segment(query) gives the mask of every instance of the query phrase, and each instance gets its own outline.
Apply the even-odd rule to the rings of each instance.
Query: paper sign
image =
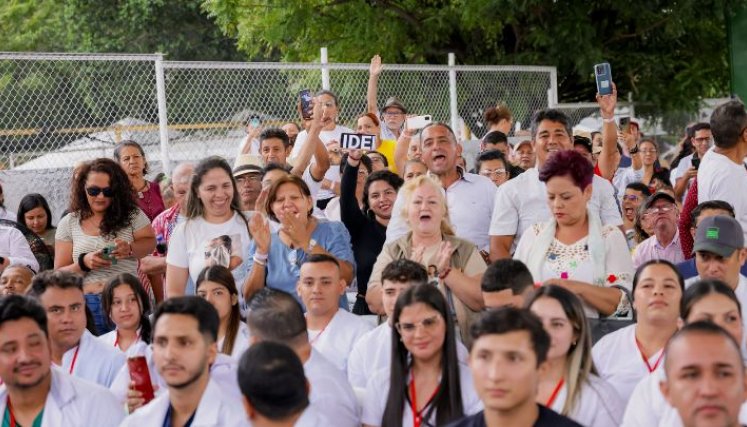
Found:
[[[375,143],[376,139],[375,135],[360,134],[342,133],[340,143],[341,148],[348,149],[355,149],[366,150],[370,151],[375,150]]]

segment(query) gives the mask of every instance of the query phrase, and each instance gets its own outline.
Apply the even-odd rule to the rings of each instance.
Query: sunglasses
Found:
[[[92,186],[87,188],[86,189],[87,194],[92,197],[97,197],[98,195],[103,193],[104,197],[109,198],[113,197],[114,193],[111,187],[109,187],[101,188],[96,186]]]

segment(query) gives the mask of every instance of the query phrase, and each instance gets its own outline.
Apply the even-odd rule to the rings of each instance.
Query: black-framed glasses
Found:
[[[100,194],[101,194],[105,195],[103,196],[109,198],[113,197],[114,193],[111,187],[107,187],[103,188],[96,186],[92,186],[85,189],[88,195],[92,197],[96,197]]]

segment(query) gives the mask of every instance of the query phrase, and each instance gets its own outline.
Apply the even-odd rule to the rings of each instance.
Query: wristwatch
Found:
[[[309,240],[309,244],[306,250],[307,253],[311,253],[314,247],[317,246],[317,241],[313,238]]]
[[[639,152],[639,148],[637,144],[632,148],[628,150],[631,155],[635,154]]]

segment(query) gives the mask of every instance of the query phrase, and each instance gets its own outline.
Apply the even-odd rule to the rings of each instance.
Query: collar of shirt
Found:
[[[665,247],[661,245],[658,239],[654,233],[653,237],[653,246],[655,247],[663,250],[667,250],[673,247],[679,247],[679,234],[676,230],[675,233],[674,237],[670,243]]]

